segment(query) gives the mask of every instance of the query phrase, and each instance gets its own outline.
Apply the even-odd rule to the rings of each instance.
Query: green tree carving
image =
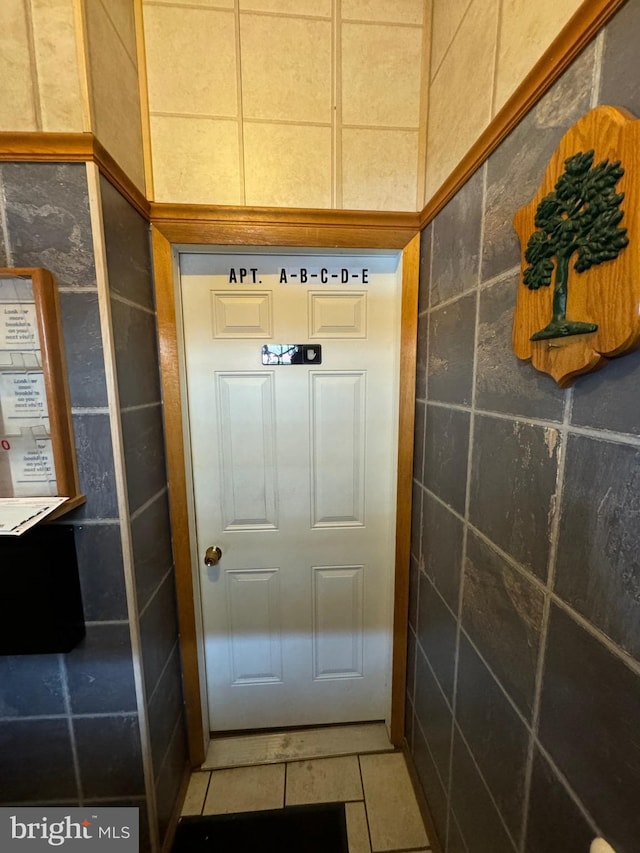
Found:
[[[593,167],[594,150],[574,154],[565,160],[565,170],[556,183],[554,191],[546,195],[538,205],[535,218],[536,231],[531,234],[524,256],[529,265],[524,271],[524,284],[531,290],[550,285],[554,269],[553,257],[556,257],[553,302],[553,317],[550,323],[530,337],[532,341],[580,334],[597,331],[597,324],[566,320],[568,274],[570,259],[577,252],[577,257],[573,266],[578,273],[602,262],[615,259],[628,244],[627,229],[619,226],[624,214],[620,207],[625,193],[615,193],[616,184],[625,172],[618,161],[604,160]]]

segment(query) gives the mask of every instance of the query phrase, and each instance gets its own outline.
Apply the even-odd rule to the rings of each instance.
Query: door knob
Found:
[[[222,555],[221,549],[217,546],[211,546],[207,548],[205,553],[204,562],[206,566],[211,567],[215,566],[219,561]]]

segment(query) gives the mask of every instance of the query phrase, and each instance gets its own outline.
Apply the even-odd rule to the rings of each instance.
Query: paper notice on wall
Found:
[[[39,338],[35,303],[7,303],[0,305],[0,350],[9,350],[26,351],[39,349]]]
[[[0,536],[5,535],[19,536],[45,518],[66,501],[68,497],[55,497],[51,498],[0,498]]]
[[[57,485],[53,455],[52,441],[49,436],[35,436],[28,431],[19,436],[6,435],[0,437],[0,495],[8,497],[43,497],[57,495]]]
[[[43,372],[38,371],[30,372],[26,371],[16,372],[0,371],[0,411],[3,432],[16,434],[26,427],[41,425],[48,431],[49,427],[48,412]]]

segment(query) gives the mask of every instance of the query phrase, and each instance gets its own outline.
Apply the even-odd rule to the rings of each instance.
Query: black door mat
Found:
[[[184,817],[178,823],[172,853],[348,853],[348,846],[344,803],[332,803],[298,806],[291,806],[276,810],[196,817]]]

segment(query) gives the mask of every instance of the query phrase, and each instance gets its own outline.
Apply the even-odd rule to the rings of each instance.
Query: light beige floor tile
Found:
[[[349,853],[371,853],[368,828],[365,808],[364,803],[358,802],[345,803]]]
[[[222,814],[249,811],[257,811],[280,808],[284,805],[285,764],[278,764],[214,771],[211,775],[211,780],[204,808],[203,814]]]
[[[201,814],[211,773],[198,771],[191,775],[181,814],[184,815],[197,815]]]
[[[310,761],[294,762],[287,765],[286,805],[328,802],[362,800],[363,796],[357,757],[352,755],[343,757],[318,759]]]
[[[357,725],[337,726],[254,735],[218,738],[211,740],[203,769],[244,766],[314,758],[373,752],[393,751],[385,726],[382,722]]]
[[[383,755],[364,755],[360,757],[360,762],[372,848],[373,852],[403,849],[415,849],[427,847],[429,843],[424,827],[403,756],[399,753]]]

